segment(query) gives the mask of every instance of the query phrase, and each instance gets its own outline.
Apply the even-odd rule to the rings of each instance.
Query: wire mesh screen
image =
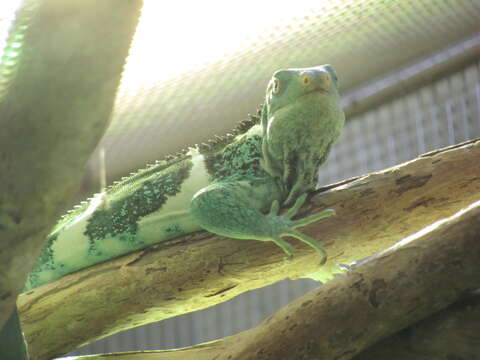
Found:
[[[250,7],[243,17],[240,13],[244,2],[191,2],[186,12],[185,2],[176,2],[176,12],[162,7],[164,2],[146,0],[144,12],[133,44],[115,106],[111,125],[100,145],[106,152],[108,176],[112,180],[182,147],[204,141],[215,134],[224,134],[261,103],[267,81],[274,71],[282,68],[315,66],[325,63],[333,64],[339,75],[343,93],[425,57],[430,58],[432,53],[473,36],[480,45],[479,24],[480,4],[479,0],[342,0],[306,1],[284,7],[278,2],[257,2],[256,8]],[[342,135],[319,174],[319,185],[325,185],[347,178],[387,168],[414,158],[419,154],[480,136],[480,66],[478,52],[475,61],[463,59],[462,66],[415,89],[397,93],[392,99],[381,102],[348,119]],[[279,308],[319,285],[311,280],[285,280],[271,286],[253,291],[211,308],[123,332],[88,345],[71,353],[75,355],[121,351],[178,348],[216,339],[253,327]],[[214,54],[210,41],[221,34],[227,40],[228,50],[194,64],[188,63],[200,52]],[[237,18],[243,19],[237,28],[245,28],[251,32],[246,38],[236,38],[229,23]],[[92,156],[89,171],[94,175],[99,166],[97,156]],[[90,178],[85,190],[90,194],[99,190]],[[2,14],[0,18],[0,34],[9,20]],[[187,31],[179,38],[180,29],[189,27]],[[195,25],[188,23],[198,19],[204,21]],[[152,24],[163,24],[163,29],[154,28]],[[208,15],[219,13],[210,20],[205,20]],[[197,36],[207,27],[210,32]],[[174,67],[178,71],[165,74]]]
[[[333,64],[339,75],[341,88],[343,92],[381,75],[464,39],[479,31],[480,4],[475,0],[426,0],[422,1],[410,0],[326,0],[321,2],[304,0],[293,6],[287,2],[258,2],[253,6],[247,2],[224,3],[220,1],[204,2],[189,15],[181,8],[164,9],[158,1],[146,1],[145,6],[126,66],[110,126],[101,144],[106,150],[107,173],[110,182],[166,154],[180,150],[184,146],[206,141],[214,134],[225,134],[250,112],[254,112],[262,100],[267,82],[275,70],[286,68],[315,66],[326,63]],[[175,9],[182,13],[182,21],[171,21],[174,13]],[[226,43],[225,53],[219,53],[214,44]],[[94,156],[91,162],[92,169],[97,169],[98,165]],[[193,64],[198,55],[206,61]],[[158,30],[153,24],[164,25]],[[220,14],[210,19],[211,14]]]
[[[462,70],[394,100],[384,104],[350,120],[347,124],[339,142],[333,149],[326,166],[320,172],[320,184],[326,184],[347,177],[378,170],[410,160],[420,154],[480,136],[480,127],[479,106],[480,98],[478,62]]]
[[[343,0],[303,1],[296,4],[260,1],[253,6],[246,1],[171,2],[170,8],[158,0],[145,0],[145,6],[126,65],[113,113],[111,125],[100,145],[105,152],[109,182],[183,147],[204,141],[216,134],[224,134],[261,103],[268,79],[274,71],[283,68],[315,66],[326,63],[332,63],[339,74],[342,93],[348,93],[390,73],[400,75],[391,79],[409,84],[373,104],[369,103],[349,118],[342,135],[319,174],[319,186],[347,178],[387,168],[414,158],[420,154],[480,136],[480,26],[480,0]],[[312,280],[285,280],[266,288],[255,290],[208,309],[123,332],[88,345],[71,353],[75,355],[120,351],[177,348],[221,338],[255,326],[279,308],[320,285]],[[409,64],[417,64],[418,59],[431,59],[436,51],[455,48],[456,66],[414,88],[411,75],[398,70]],[[17,70],[12,59],[22,56],[21,42],[2,43],[13,16],[15,0],[0,2],[0,48],[3,48],[0,88]],[[84,189],[89,195],[99,190],[95,183],[100,161],[95,154],[90,161]],[[440,68],[443,60],[454,56],[436,57],[435,69]],[[423,66],[417,66],[419,73],[429,73]],[[83,60],[72,57],[72,64]],[[405,73],[411,80],[401,78]]]
[[[383,104],[348,120],[339,142],[335,145],[327,162],[320,171],[320,185],[327,184],[349,177],[386,168],[409,160],[422,153],[480,136],[480,61],[409,93]],[[85,354],[142,349],[162,349],[183,347],[230,335],[249,328],[256,325],[275,310],[319,285],[312,280],[285,280],[269,287],[249,292],[229,301],[205,310],[134,329],[115,335],[79,349],[71,354]]]

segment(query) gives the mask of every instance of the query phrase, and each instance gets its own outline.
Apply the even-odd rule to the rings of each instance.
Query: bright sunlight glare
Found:
[[[188,72],[201,68],[210,63],[223,60],[227,56],[234,56],[254,46],[258,51],[276,36],[287,29],[289,24],[302,19],[314,10],[322,9],[322,15],[326,16],[339,5],[345,6],[348,0],[304,0],[293,3],[270,0],[259,1],[247,0],[240,2],[233,2],[220,0],[198,1],[181,0],[169,2],[154,0],[144,0],[144,5],[122,79],[121,92],[132,93],[143,87],[149,87]],[[22,0],[0,0],[0,57],[3,52],[8,31],[14,18],[15,11],[21,4]]]
[[[141,86],[148,87],[186,72],[201,68],[209,63],[222,60],[227,55],[233,55],[254,44],[258,47],[267,42],[269,37],[280,30],[297,18],[302,18],[312,10],[321,7],[324,12],[338,4],[339,0],[331,1],[305,0],[296,2],[262,1],[251,1],[234,2],[218,0],[204,1],[183,1],[163,2],[156,0],[145,0],[143,10],[127,63],[122,82],[123,91],[129,92]]]
[[[453,220],[460,218],[463,214],[476,208],[480,208],[480,200],[479,200],[461,209],[453,215],[449,217],[441,219],[429,225],[417,232],[411,235],[406,237],[384,251],[391,251],[411,243],[425,235],[430,232],[438,228],[445,223],[450,222]]]
[[[22,1],[20,0],[0,0],[0,58],[2,57],[6,43],[8,32],[9,30],[15,15],[15,11],[17,10],[20,5]]]

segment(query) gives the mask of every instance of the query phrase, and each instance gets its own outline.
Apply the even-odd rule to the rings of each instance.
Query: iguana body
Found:
[[[324,256],[323,249],[315,241],[294,229],[332,214],[333,210],[327,210],[308,218],[295,221],[290,220],[305,199],[304,193],[316,189],[318,167],[326,158],[330,148],[337,138],[344,123],[344,115],[341,109],[336,76],[332,68],[326,65],[312,68],[279,70],[275,73],[267,88],[265,101],[258,119],[244,129],[210,144],[192,148],[185,154],[163,160],[115,184],[65,216],[51,233],[35,268],[29,276],[26,286],[27,290],[59,278],[72,272],[144,247],[201,229],[232,238],[274,241],[291,257],[290,246],[281,236],[294,236],[309,244]],[[279,203],[293,207],[283,216],[277,216]]]

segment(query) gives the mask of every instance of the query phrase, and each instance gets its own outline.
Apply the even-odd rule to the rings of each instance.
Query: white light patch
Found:
[[[90,217],[90,215],[98,209],[99,207],[104,206],[106,200],[106,196],[107,196],[106,192],[102,192],[94,195],[95,196],[91,199],[87,208],[84,212],[73,220],[68,226],[73,225]]]
[[[3,56],[4,48],[6,43],[8,32],[15,17],[15,12],[19,7],[22,1],[20,0],[2,0],[0,3],[0,57]]]
[[[205,158],[195,149],[190,149],[188,155],[191,155],[192,168],[188,177],[181,186],[178,194],[168,199],[166,203],[162,207],[162,212],[164,211],[167,213],[189,209],[191,199],[196,192],[202,188],[209,185],[210,183],[207,170],[205,166]]]
[[[106,193],[99,193],[92,198],[86,210],[80,215],[67,225],[65,229],[59,231],[57,239],[53,242],[52,247],[55,261],[74,268],[78,267],[84,267],[87,262],[88,257],[89,241],[88,237],[84,234],[86,229],[87,224],[91,216],[99,207],[103,206]]]
[[[128,58],[119,93],[120,97],[124,92],[137,91],[142,87],[147,88],[172,78],[178,75],[202,68],[208,64],[249,49],[254,46],[258,49],[267,46],[274,39],[274,35],[282,36],[281,29],[285,29],[300,18],[312,13],[312,9],[321,10],[325,17],[338,11],[339,0],[306,0],[293,4],[289,2],[248,0],[236,2],[218,0],[204,1],[171,1],[145,0],[141,16]]]
[[[69,226],[67,230],[59,232],[57,239],[52,244],[53,255],[56,263],[62,263],[70,267],[74,267],[79,266],[83,267],[88,256],[89,240],[84,234],[88,219],[87,217],[82,220],[77,222],[73,226]]]
[[[460,217],[465,213],[477,207],[480,207],[480,201],[477,201],[460,210],[451,217],[444,218],[433,223],[423,228],[419,231],[399,241],[389,248],[385,249],[385,252],[389,251],[393,251],[401,247],[414,242],[414,241],[435,230],[442,225],[447,222],[451,221]]]

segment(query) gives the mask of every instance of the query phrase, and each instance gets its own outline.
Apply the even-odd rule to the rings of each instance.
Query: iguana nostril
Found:
[[[329,84],[331,82],[331,78],[329,74],[326,72],[322,72],[319,74],[320,80],[321,78],[322,83]]]

